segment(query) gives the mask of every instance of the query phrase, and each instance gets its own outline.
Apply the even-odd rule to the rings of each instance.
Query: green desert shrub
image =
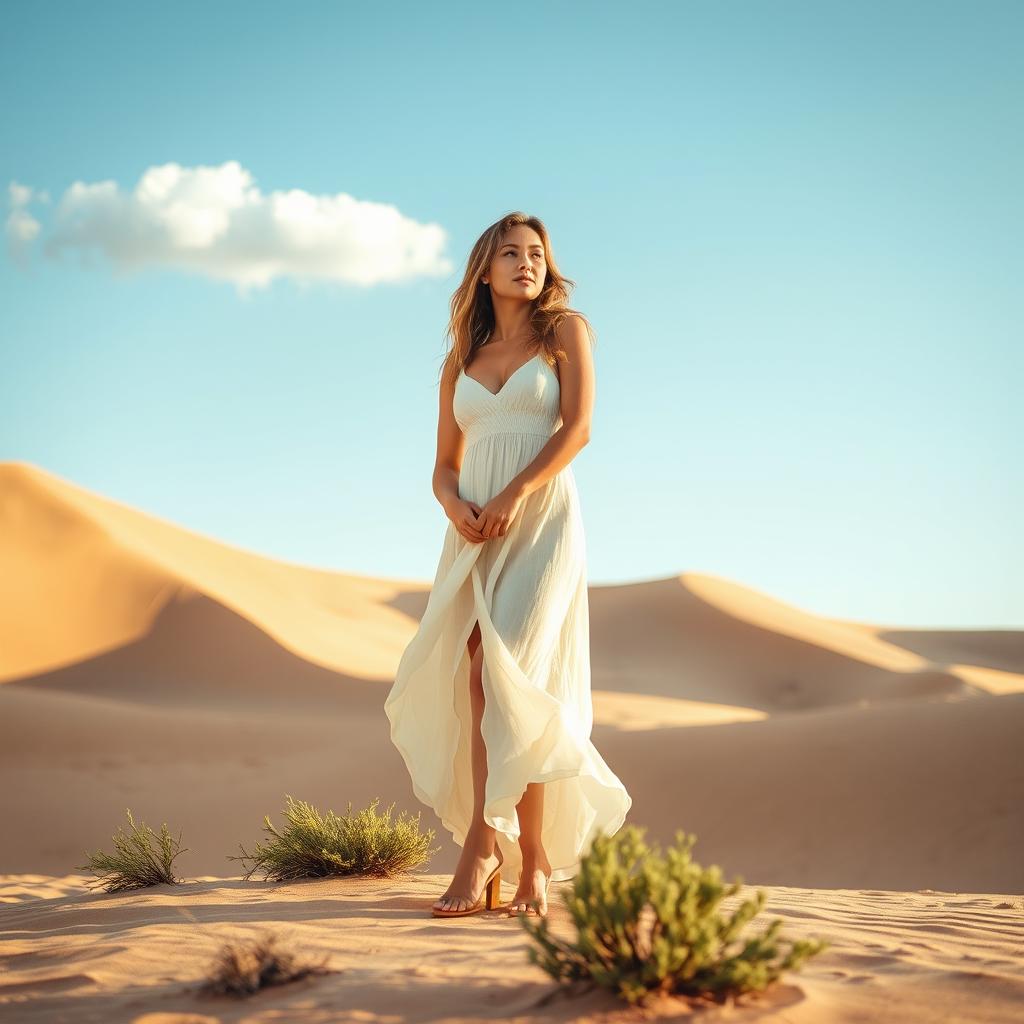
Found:
[[[282,881],[302,878],[347,875],[391,877],[418,865],[439,849],[427,850],[435,834],[431,828],[422,833],[419,828],[419,812],[413,819],[403,812],[396,821],[391,822],[392,804],[383,815],[375,813],[379,798],[353,817],[351,801],[346,815],[340,817],[329,811],[325,815],[309,804],[287,796],[286,826],[279,832],[266,815],[264,819],[265,829],[272,837],[265,842],[258,842],[251,855],[242,847],[242,856],[228,856],[230,860],[253,861],[244,877],[248,879],[257,871],[263,872],[265,878]]]
[[[574,878],[572,893],[562,897],[576,930],[575,941],[564,941],[551,934],[547,918],[531,918],[520,912],[519,921],[538,945],[527,948],[527,958],[569,989],[603,987],[632,1004],[646,1003],[651,996],[674,994],[723,1001],[730,996],[766,989],[785,970],[794,969],[830,944],[818,939],[796,939],[780,961],[778,931],[783,921],[776,919],[760,933],[741,939],[740,932],[763,907],[766,895],[760,890],[731,913],[719,913],[718,903],[741,890],[741,877],[725,886],[718,865],[703,868],[691,860],[690,851],[697,837],[679,831],[665,858],[649,849],[642,839],[646,830],[630,824],[612,836],[597,836]]]
[[[300,963],[294,954],[277,947],[278,939],[272,935],[265,935],[251,942],[229,943],[223,946],[218,953],[209,976],[197,987],[201,995],[226,995],[243,998],[271,986],[285,984],[307,976],[331,973],[326,966],[329,955],[316,962]]]
[[[120,825],[113,839],[116,853],[97,852],[90,855],[87,850],[88,863],[75,869],[99,876],[97,883],[89,884],[89,888],[101,888],[111,893],[166,883],[175,884],[181,881],[173,876],[172,862],[186,850],[180,849],[178,840],[173,839],[164,822],[159,837],[145,825],[136,825],[131,810],[127,809],[130,831],[124,834]]]

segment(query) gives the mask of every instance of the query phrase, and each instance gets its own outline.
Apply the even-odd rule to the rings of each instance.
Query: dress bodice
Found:
[[[514,371],[497,393],[493,393],[477,380],[461,371],[456,382],[453,405],[455,419],[466,437],[467,448],[482,438],[498,434],[509,434],[550,436],[560,425],[560,387],[557,373],[538,353]]]

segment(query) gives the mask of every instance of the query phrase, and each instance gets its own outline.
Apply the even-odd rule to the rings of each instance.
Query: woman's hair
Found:
[[[489,285],[482,283],[481,277],[489,272],[491,262],[510,229],[518,225],[526,225],[534,229],[540,237],[544,247],[546,266],[546,274],[541,293],[532,302],[531,326],[541,351],[549,362],[567,358],[564,350],[555,346],[555,328],[567,316],[579,316],[583,321],[593,344],[595,340],[594,330],[585,316],[567,305],[567,299],[576,282],[560,274],[554,259],[547,230],[541,219],[518,212],[510,212],[484,230],[472,248],[463,279],[450,300],[451,315],[446,332],[452,343],[445,357],[441,372],[442,376],[453,382],[459,373],[470,361],[477,348],[484,343],[494,329],[495,320]]]

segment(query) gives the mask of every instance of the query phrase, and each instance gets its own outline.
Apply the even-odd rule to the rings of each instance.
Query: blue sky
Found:
[[[360,574],[431,581],[447,523],[431,492],[439,369],[450,297],[479,231],[515,208],[544,218],[562,271],[578,283],[571,302],[595,324],[597,395],[591,443],[573,461],[585,521],[591,585],[698,572],[724,576],[816,613],[901,626],[1009,626],[1024,623],[1021,450],[1024,121],[1024,3],[778,3],[483,4],[23,3],[5,10],[0,160],[8,239],[0,267],[0,460],[26,460],[90,489],[227,543],[287,561]],[[171,227],[138,229],[140,180],[148,196],[169,180],[187,183],[185,205],[157,205]],[[251,200],[252,220],[233,228],[233,251],[211,250],[230,181]],[[334,222],[354,201],[361,233]],[[269,211],[290,210],[286,238]]]

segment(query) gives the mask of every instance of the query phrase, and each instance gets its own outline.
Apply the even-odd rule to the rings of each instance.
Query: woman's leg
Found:
[[[536,913],[538,905],[540,914],[547,913],[546,892],[547,880],[552,870],[542,843],[542,831],[544,800],[544,783],[529,783],[517,807],[520,829],[519,840],[523,863],[517,891],[508,909],[511,915],[522,911]]]
[[[484,705],[484,696],[482,684],[482,647],[478,622],[474,628],[467,645],[470,656],[470,702],[472,714],[471,753],[474,799],[473,817],[453,879],[445,894],[433,905],[439,908],[455,910],[468,908],[480,894],[486,879],[498,863],[499,857],[495,849],[496,831],[483,820],[483,812],[487,772],[486,749],[480,729]]]

